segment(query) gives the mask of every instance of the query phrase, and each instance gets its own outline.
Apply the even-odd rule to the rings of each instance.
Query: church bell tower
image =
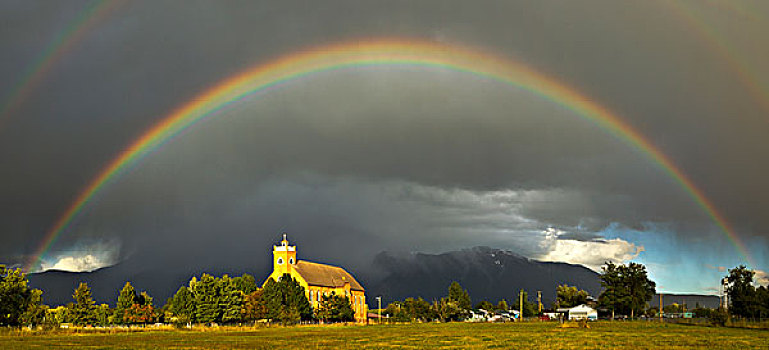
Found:
[[[274,271],[278,271],[281,276],[285,273],[291,273],[293,266],[297,263],[296,256],[296,246],[290,246],[285,233],[283,233],[283,239],[278,246],[274,246],[273,253],[273,261]]]

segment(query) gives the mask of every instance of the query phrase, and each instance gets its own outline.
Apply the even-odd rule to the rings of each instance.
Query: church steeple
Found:
[[[287,237],[286,233],[283,233],[283,240],[281,241],[279,246],[274,246],[273,253],[274,270],[279,272],[281,276],[284,273],[290,273],[293,267],[297,263],[296,256],[296,246],[290,246]]]

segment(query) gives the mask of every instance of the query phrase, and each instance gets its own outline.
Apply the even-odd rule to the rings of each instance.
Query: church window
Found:
[[[277,263],[278,265],[282,265],[283,264],[283,260],[282,258],[278,258]]]
[[[292,265],[294,264],[294,260],[293,257],[291,258],[289,258],[289,264],[293,264]]]

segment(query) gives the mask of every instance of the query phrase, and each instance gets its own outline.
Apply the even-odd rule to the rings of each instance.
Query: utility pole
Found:
[[[660,321],[661,323],[663,320],[663,295],[664,294],[660,293],[659,311],[659,315]]]
[[[520,316],[519,316],[522,321],[523,319],[523,292],[522,288],[519,292],[520,306],[519,310],[520,312]]]
[[[381,324],[381,310],[382,312],[381,303],[381,296],[377,296],[376,298],[378,302],[378,313],[379,315],[378,320],[378,324]]]
[[[538,313],[542,314],[542,310],[541,295],[541,291],[537,291],[538,310]]]

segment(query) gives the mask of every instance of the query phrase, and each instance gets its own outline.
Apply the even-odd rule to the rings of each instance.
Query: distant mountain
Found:
[[[510,251],[483,247],[466,249],[438,254],[382,252],[375,256],[371,265],[349,268],[354,275],[365,286],[370,308],[375,306],[375,297],[381,295],[383,304],[409,297],[422,297],[429,301],[445,296],[451,282],[456,281],[468,290],[474,304],[482,300],[495,302],[504,298],[510,303],[514,302],[520,289],[526,290],[531,301],[536,300],[537,291],[541,291],[544,305],[548,308],[555,299],[556,285],[566,284],[586,290],[593,296],[598,296],[601,290],[598,273],[579,265],[539,261],[526,258]],[[226,273],[236,277],[245,272],[253,275],[259,283],[268,275],[272,266],[257,266],[244,271],[228,268],[204,269],[181,265],[167,265],[159,266],[134,258],[114,266],[85,273],[50,271],[28,275],[31,287],[43,289],[44,303],[52,306],[63,305],[72,301],[72,293],[80,282],[86,282],[92,289],[92,294],[97,304],[106,303],[114,307],[118,294],[127,280],[139,291],[146,291],[155,298],[155,305],[161,305],[193,276],[200,276],[203,271],[218,277]],[[693,295],[664,295],[664,304],[685,302],[692,309],[696,304],[712,307],[718,306],[718,297]],[[650,303],[657,306],[659,299],[657,295]]]
[[[698,306],[710,308],[718,308],[720,304],[720,299],[718,296],[708,295],[682,294],[663,294],[663,306],[675,303],[680,305],[685,304],[688,309],[693,309]],[[651,307],[659,307],[660,295],[656,294],[649,303]]]
[[[547,308],[554,301],[557,285],[566,284],[586,290],[592,295],[597,297],[601,290],[599,277],[597,273],[583,266],[564,263],[545,262],[529,259],[509,251],[484,247],[473,248],[439,254],[430,254],[418,253],[405,255],[382,252],[375,257],[374,265],[384,277],[366,287],[369,300],[378,295],[382,295],[383,301],[401,300],[407,297],[422,297],[428,300],[438,299],[446,295],[448,287],[452,281],[457,281],[468,291],[474,304],[482,300],[494,302],[505,298],[509,303],[515,301],[520,289],[526,290],[531,301],[536,300],[537,291],[541,291],[543,303]]]

